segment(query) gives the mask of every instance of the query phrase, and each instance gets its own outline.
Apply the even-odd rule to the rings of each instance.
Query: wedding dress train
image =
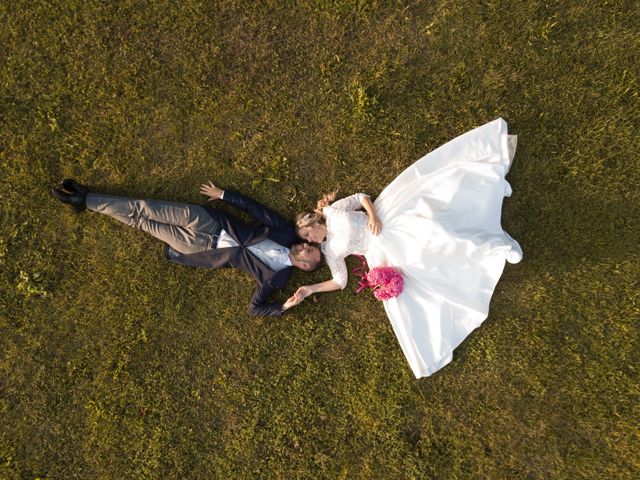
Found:
[[[365,256],[370,267],[389,265],[400,269],[405,279],[404,292],[399,296],[384,302],[384,307],[404,354],[417,378],[433,374],[452,360],[452,352],[487,316],[492,294],[503,271],[505,261],[516,263],[522,259],[522,248],[501,228],[501,212],[503,197],[511,195],[511,187],[505,178],[515,151],[515,137],[507,135],[507,123],[500,118],[464,134],[445,144],[415,162],[387,186],[374,202],[375,209],[384,226],[379,236],[368,235]]]

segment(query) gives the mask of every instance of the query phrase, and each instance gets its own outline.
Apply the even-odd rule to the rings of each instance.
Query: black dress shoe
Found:
[[[72,179],[64,179],[61,183],[63,190],[69,193],[78,193],[85,196],[88,192],[87,188],[79,183]]]
[[[86,209],[86,195],[78,193],[68,193],[56,188],[51,189],[53,196],[63,203],[70,205],[76,213],[79,213]]]

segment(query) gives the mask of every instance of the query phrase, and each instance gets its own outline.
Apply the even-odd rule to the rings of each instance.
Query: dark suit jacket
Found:
[[[294,227],[279,215],[263,205],[235,192],[225,190],[223,201],[246,212],[258,221],[259,225],[246,223],[233,216],[209,206],[204,207],[213,218],[239,245],[237,247],[213,249],[193,254],[178,255],[168,260],[185,265],[215,268],[238,268],[251,274],[259,283],[250,301],[250,314],[258,316],[282,316],[282,303],[268,303],[268,297],[276,290],[286,285],[293,267],[287,267],[277,272],[272,270],[246,248],[267,238],[283,246],[289,247],[299,240]]]

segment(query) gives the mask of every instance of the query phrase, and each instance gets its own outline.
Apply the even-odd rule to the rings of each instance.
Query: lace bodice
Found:
[[[323,214],[326,220],[327,234],[325,241],[320,246],[334,279],[342,288],[346,287],[348,276],[347,268],[344,260],[346,256],[354,254],[362,254],[366,252],[369,232],[368,227],[368,217],[366,213],[357,209],[362,208],[362,199],[368,196],[360,192],[340,200],[323,209]]]

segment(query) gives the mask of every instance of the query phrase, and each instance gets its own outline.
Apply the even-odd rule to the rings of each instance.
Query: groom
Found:
[[[61,184],[61,188],[53,188],[52,193],[58,200],[71,206],[78,214],[86,209],[108,215],[130,226],[140,229],[165,242],[165,254],[168,260],[185,265],[218,268],[236,267],[249,273],[257,280],[258,286],[250,300],[250,314],[258,316],[279,316],[303,300],[292,295],[284,304],[268,302],[268,297],[276,290],[284,287],[294,266],[308,272],[315,269],[322,257],[318,248],[305,243],[295,243],[298,239],[294,228],[283,218],[263,205],[235,192],[222,190],[209,181],[200,187],[200,192],[210,200],[221,200],[251,215],[260,225],[246,223],[215,208],[186,203],[155,200],[145,200],[113,196],[91,192],[74,180],[66,179]]]

